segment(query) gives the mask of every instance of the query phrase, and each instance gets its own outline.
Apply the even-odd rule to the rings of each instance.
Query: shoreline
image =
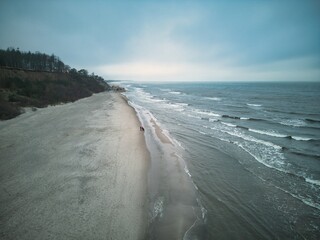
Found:
[[[198,237],[197,229],[203,227],[203,215],[201,203],[197,196],[197,191],[187,167],[186,163],[182,157],[181,148],[170,135],[163,130],[153,115],[147,110],[130,102],[129,103],[136,111],[139,119],[145,130],[145,136],[147,147],[149,150],[151,158],[151,162],[148,174],[149,215],[150,220],[147,239],[156,239],[160,240],[171,239],[192,239]]]
[[[22,239],[68,239],[72,238],[83,239],[143,239],[146,235],[148,224],[147,176],[150,157],[144,136],[139,130],[139,121],[134,110],[119,93],[109,93],[105,92],[71,103],[39,109],[35,112],[27,112],[15,118],[0,123],[0,165],[2,192],[0,199],[2,203],[0,209],[1,213],[0,234],[3,239],[17,238]]]

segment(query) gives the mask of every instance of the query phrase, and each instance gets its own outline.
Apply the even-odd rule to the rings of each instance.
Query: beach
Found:
[[[104,92],[75,102],[62,105],[52,106],[34,111],[30,110],[14,119],[0,122],[0,182],[1,186],[0,205],[0,239],[143,239],[146,234],[148,222],[147,173],[150,158],[143,133],[139,131],[139,121],[133,108],[128,105],[125,98],[117,93]]]

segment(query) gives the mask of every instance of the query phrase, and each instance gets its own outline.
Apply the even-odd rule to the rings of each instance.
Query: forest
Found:
[[[20,51],[19,48],[15,49],[11,47],[6,50],[0,50],[0,66],[11,68],[17,68],[27,70],[39,71],[58,72],[67,72],[70,70],[70,66],[66,65],[56,56],[54,54],[50,55],[38,52],[32,53],[30,51],[26,52]]]
[[[0,119],[4,120],[12,118],[22,113],[24,107],[32,107],[33,109],[61,103],[72,102],[82,98],[91,96],[92,94],[115,89],[108,85],[102,77],[94,74],[89,74],[86,69],[82,69],[78,70],[70,67],[62,62],[59,57],[38,52],[33,53],[29,52],[23,52],[18,49],[10,48],[6,50],[0,50]]]

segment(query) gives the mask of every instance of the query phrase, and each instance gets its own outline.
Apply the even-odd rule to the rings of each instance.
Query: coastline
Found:
[[[319,115],[312,103],[319,98],[319,85],[294,85],[289,93],[285,85],[257,84],[250,86],[246,84],[216,83],[198,84],[194,83],[186,84],[143,84],[142,83],[123,83],[128,90],[125,94],[129,98],[146,130],[145,134],[147,145],[151,155],[151,166],[149,171],[150,199],[153,220],[150,228],[152,239],[182,239],[168,234],[172,230],[165,227],[166,210],[172,202],[179,199],[174,197],[176,191],[172,184],[180,182],[171,177],[186,172],[194,184],[202,215],[203,225],[199,220],[185,233],[184,239],[234,238],[257,239],[281,238],[288,239],[319,239],[319,186],[316,182],[319,178],[319,135],[320,123],[317,119]],[[178,156],[186,165],[181,164],[182,168],[177,165],[173,156]],[[163,140],[160,133],[168,137],[173,145]],[[284,100],[281,106],[275,100],[280,98]],[[170,155],[171,148],[176,155]],[[171,214],[176,217],[179,212]],[[285,136],[300,136],[294,138]],[[174,230],[182,229],[177,226]],[[298,95],[303,97],[296,99]],[[163,227],[164,231],[159,230]]]
[[[201,238],[199,229],[203,227],[204,215],[204,210],[196,193],[197,190],[193,182],[185,161],[182,157],[183,148],[161,126],[151,112],[144,108],[131,102],[128,103],[136,110],[139,119],[145,129],[145,136],[147,147],[150,153],[151,161],[148,173],[149,220],[149,227],[147,235],[147,239],[161,240],[170,239],[196,239]]]
[[[144,136],[139,130],[139,121],[134,110],[119,93],[109,93],[105,92],[71,103],[39,109],[35,112],[28,112],[8,121],[0,122],[0,165],[2,193],[0,197],[1,203],[1,212],[0,235],[2,239],[51,239],[55,238],[64,239],[74,238],[79,239],[144,239],[148,225],[147,174],[150,157]]]

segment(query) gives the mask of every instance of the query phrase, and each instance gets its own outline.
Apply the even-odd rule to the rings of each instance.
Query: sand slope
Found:
[[[142,239],[146,231],[147,207],[146,197],[147,185],[146,174],[149,156],[143,135],[139,130],[139,123],[132,108],[130,108],[119,94],[113,93],[102,93],[73,103],[41,109],[36,112],[28,112],[14,119],[0,123],[0,239]]]

